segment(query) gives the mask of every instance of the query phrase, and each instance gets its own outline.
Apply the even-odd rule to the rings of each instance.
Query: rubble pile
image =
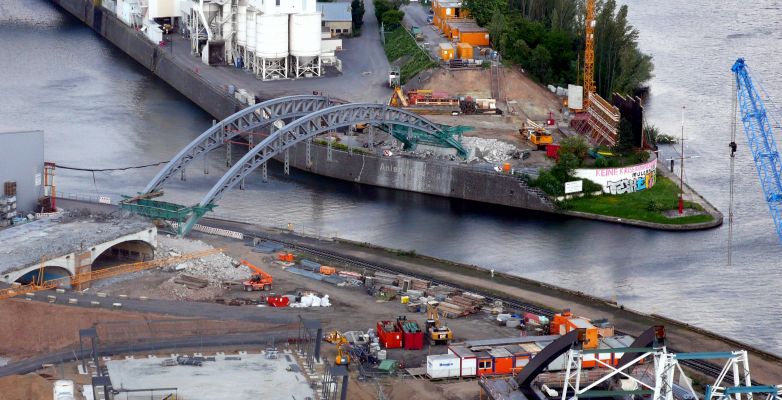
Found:
[[[493,164],[498,164],[509,160],[518,149],[513,145],[500,140],[463,136],[462,143],[470,152],[467,162],[481,159]]]
[[[196,300],[207,299],[220,293],[223,281],[240,281],[248,278],[250,274],[245,268],[235,268],[233,264],[233,258],[221,253],[187,261],[177,265],[168,266],[167,270],[180,272],[178,274],[162,284],[160,288],[170,291],[178,299]],[[174,256],[213,248],[202,241],[168,236],[158,236],[158,242],[159,246],[158,253],[168,256]],[[191,288],[181,283],[182,279],[187,281],[188,277],[201,278],[208,281],[208,286],[203,288]]]

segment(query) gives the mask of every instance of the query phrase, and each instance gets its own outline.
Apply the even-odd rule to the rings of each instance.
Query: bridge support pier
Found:
[[[290,158],[289,151],[287,148],[284,153],[284,173],[286,176],[290,175]]]
[[[262,165],[262,181],[265,183],[269,182],[268,181],[268,169],[267,164],[265,161]]]
[[[309,169],[312,165],[311,152],[312,139],[308,139],[306,142],[306,165]]]

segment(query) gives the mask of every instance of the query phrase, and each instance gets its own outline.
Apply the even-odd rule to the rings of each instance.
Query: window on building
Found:
[[[492,361],[488,360],[489,361],[480,361],[479,364],[479,369],[490,369],[492,366]]]
[[[281,0],[276,0],[276,6],[280,6],[281,4]]]

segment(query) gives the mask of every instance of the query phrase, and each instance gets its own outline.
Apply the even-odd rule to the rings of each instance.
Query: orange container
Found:
[[[467,43],[459,43],[457,46],[457,57],[464,60],[467,59],[473,59],[474,57],[473,46]]]
[[[507,162],[503,164],[503,172],[508,173],[510,173],[511,169],[511,167],[510,163],[507,163]]]
[[[501,374],[508,374],[512,373],[513,369],[513,357],[499,357],[494,359],[494,374],[500,375]]]
[[[475,30],[466,31],[464,28],[461,28],[459,32],[459,41],[462,43],[466,43],[475,46],[487,46],[490,44],[489,35],[488,31],[482,28]]]
[[[321,274],[328,275],[332,275],[336,273],[336,269],[334,267],[326,266],[321,266],[319,271]]]
[[[444,61],[449,61],[453,59],[455,55],[453,46],[449,43],[440,43],[439,46],[439,54],[440,58]]]

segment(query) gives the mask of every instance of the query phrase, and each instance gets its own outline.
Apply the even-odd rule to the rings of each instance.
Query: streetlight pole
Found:
[[[681,134],[681,142],[680,165],[680,190],[678,202],[678,212],[680,215],[683,214],[684,203],[683,200],[683,186],[684,164],[684,116],[685,106],[682,106],[682,111]]]

